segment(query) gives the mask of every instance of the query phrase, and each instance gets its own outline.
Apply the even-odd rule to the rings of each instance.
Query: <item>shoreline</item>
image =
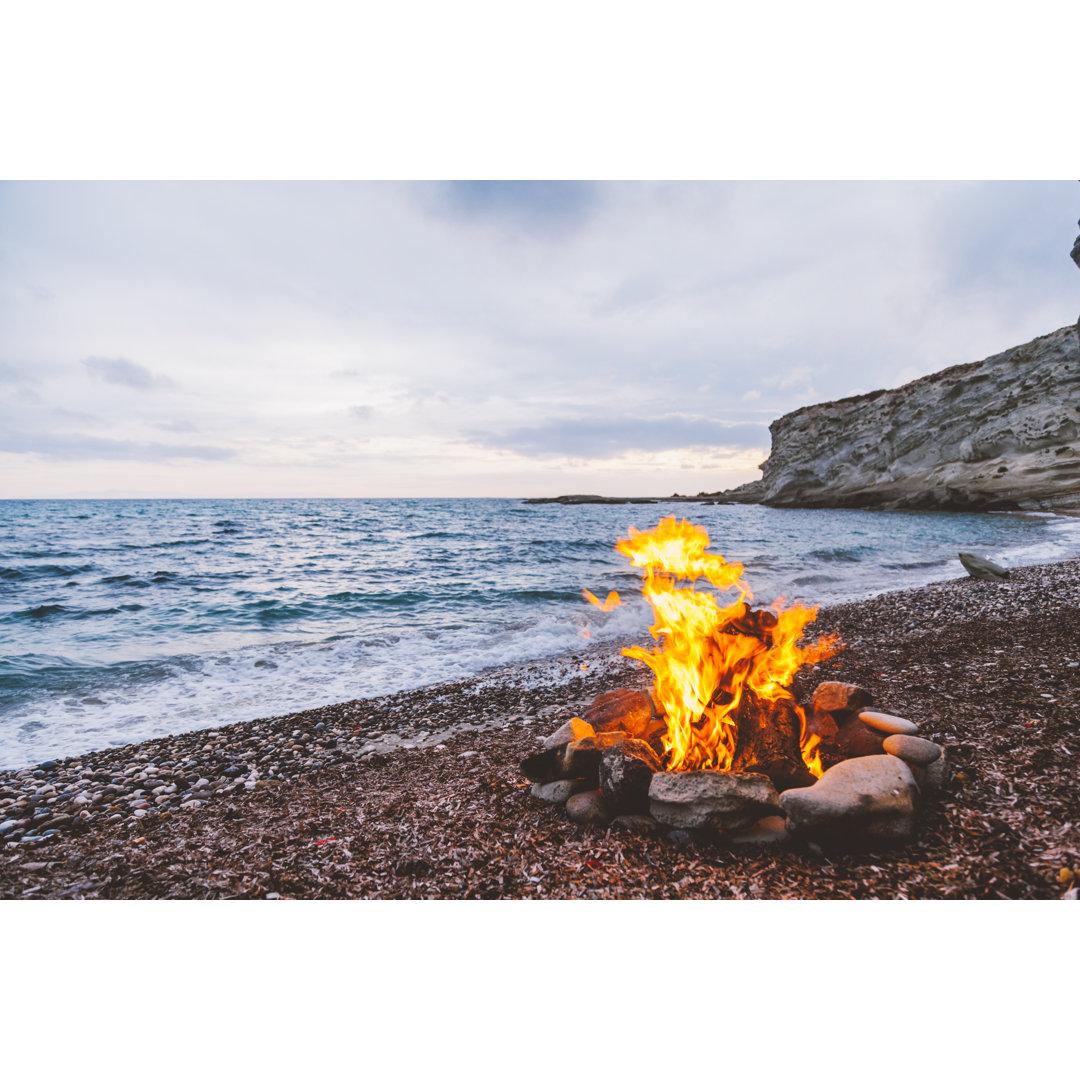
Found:
[[[358,896],[503,895],[575,896],[728,895],[715,879],[731,852],[702,858],[702,879],[677,892],[571,881],[506,880],[499,889],[438,873],[430,855],[465,822],[484,819],[491,830],[533,833],[556,866],[580,846],[651,844],[654,857],[686,861],[688,851],[651,837],[621,837],[572,825],[531,800],[515,765],[543,737],[605,690],[649,683],[645,667],[618,654],[624,642],[499,668],[469,679],[92,751],[43,768],[0,771],[0,896],[354,895]],[[798,698],[826,677],[867,685],[882,709],[910,716],[947,747],[954,775],[939,804],[929,809],[913,846],[874,857],[877,865],[924,867],[905,885],[860,876],[846,892],[844,879],[805,854],[740,855],[758,863],[762,896],[863,895],[986,895],[1059,896],[1062,865],[1080,871],[1080,815],[1073,809],[1080,768],[1080,558],[1013,569],[1010,581],[999,584],[960,578],[880,594],[870,599],[823,607],[811,631],[840,630],[847,647],[836,658],[796,677]],[[389,873],[372,851],[357,864],[358,837],[353,836],[348,872],[331,888],[311,877],[326,848],[339,844],[334,831],[310,841],[307,822],[331,794],[343,814],[361,802],[360,818],[392,852],[423,834],[427,872]],[[315,860],[286,887],[269,888],[261,876],[212,887],[205,883],[231,865],[227,833]],[[202,850],[200,871],[156,869],[146,877],[128,873],[158,843],[164,852],[209,832],[218,848]],[[986,829],[1009,849],[1008,870],[997,884],[985,871],[1006,866],[975,843],[982,870],[977,873],[962,848]],[[433,798],[459,804],[454,821],[411,818]],[[940,854],[923,865],[918,851],[943,836],[960,861]],[[969,877],[964,882],[935,881],[935,873],[952,862]],[[462,810],[479,791],[503,809]],[[407,808],[390,791],[411,790]]]

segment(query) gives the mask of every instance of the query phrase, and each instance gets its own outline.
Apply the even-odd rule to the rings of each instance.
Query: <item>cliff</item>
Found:
[[[1076,327],[1067,327],[978,362],[958,365],[901,386],[802,408],[771,423],[772,453],[762,465],[762,479],[716,496],[727,500],[790,507],[865,507],[955,509],[1080,509],[1080,345]]]

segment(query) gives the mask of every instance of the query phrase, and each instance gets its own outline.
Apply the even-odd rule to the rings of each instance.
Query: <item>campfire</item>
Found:
[[[653,648],[634,646],[622,651],[652,669],[652,692],[620,690],[600,695],[583,717],[573,717],[544,741],[544,749],[521,764],[537,798],[566,806],[569,816],[584,823],[716,830],[733,838],[898,840],[910,837],[919,795],[940,788],[945,768],[942,748],[916,735],[917,725],[907,719],[869,710],[873,698],[865,689],[837,682],[821,682],[807,706],[798,703],[791,687],[798,670],[827,659],[843,647],[836,635],[805,641],[806,627],[816,619],[817,608],[781,601],[756,610],[740,564],[710,552],[707,530],[671,517],[647,533],[633,529],[615,547],[643,572],[643,592],[654,613]],[[602,602],[588,590],[584,598],[606,611],[622,602],[615,592]]]

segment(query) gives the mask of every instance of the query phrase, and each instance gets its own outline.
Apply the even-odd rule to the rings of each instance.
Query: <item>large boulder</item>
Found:
[[[656,820],[679,829],[739,829],[780,811],[780,802],[776,789],[769,778],[761,774],[701,771],[697,772],[665,772],[654,775],[649,790],[651,814]]]
[[[907,841],[913,836],[918,790],[912,772],[901,758],[887,754],[845,760],[827,770],[813,787],[788,790],[779,797],[780,804],[788,820],[788,830],[798,839],[858,844]]]

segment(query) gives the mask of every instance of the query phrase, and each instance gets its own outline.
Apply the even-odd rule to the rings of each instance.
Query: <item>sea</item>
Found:
[[[826,605],[963,575],[956,553],[970,550],[1010,567],[1080,555],[1080,520],[1046,514],[800,510],[676,503],[601,505],[526,504],[516,499],[262,499],[254,500],[0,500],[0,768],[16,768],[93,749],[470,677],[505,665],[642,640],[651,621],[637,572],[614,548],[631,526],[644,530],[671,514],[707,528],[713,551],[745,565],[744,579],[761,604],[779,598]],[[614,589],[626,602],[606,612],[585,602],[586,588],[601,598]]]

